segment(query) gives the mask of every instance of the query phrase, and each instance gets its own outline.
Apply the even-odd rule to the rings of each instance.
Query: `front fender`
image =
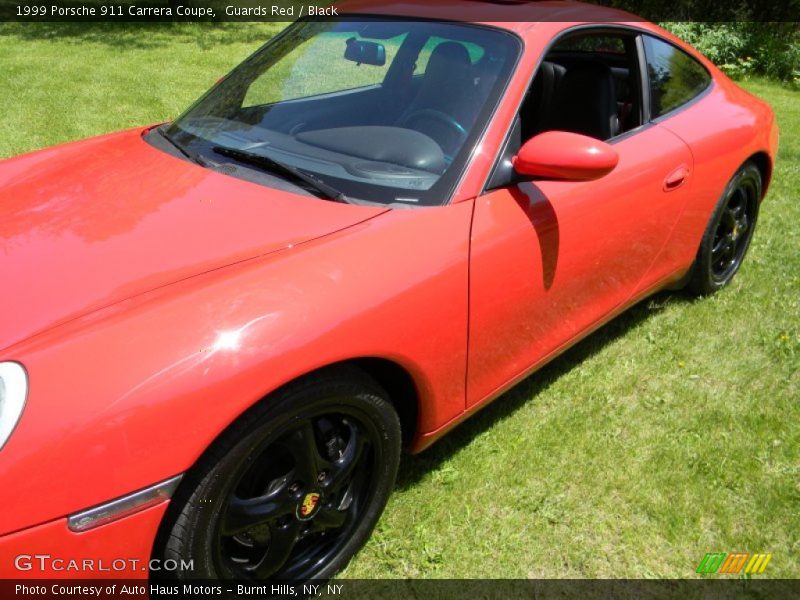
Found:
[[[156,290],[55,328],[4,350],[0,359],[23,362],[31,379],[28,402],[17,429],[0,454],[0,505],[14,508],[0,512],[0,534],[44,522],[125,494],[187,470],[232,421],[274,389],[316,368],[355,357],[375,356],[393,360],[408,370],[414,379],[421,402],[418,423],[420,433],[433,430],[464,411],[467,326],[468,245],[472,205],[471,201],[445,207],[396,210],[338,233],[272,255],[239,263]]]

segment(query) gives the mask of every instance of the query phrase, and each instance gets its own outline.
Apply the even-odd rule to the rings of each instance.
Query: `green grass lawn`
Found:
[[[690,577],[705,552],[773,552],[766,576],[800,577],[800,200],[800,93],[763,81],[750,81],[744,85],[773,104],[782,130],[780,157],[748,259],[732,285],[712,298],[693,300],[678,294],[660,295],[642,303],[527,380],[427,452],[403,459],[397,488],[372,539],[345,572],[345,577]],[[16,25],[0,24],[0,104],[3,116],[0,157],[108,131],[170,119],[276,30],[276,24],[149,26]]]

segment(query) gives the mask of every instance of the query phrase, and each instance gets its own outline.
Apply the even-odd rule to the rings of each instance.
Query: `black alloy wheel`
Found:
[[[705,233],[693,267],[689,288],[692,292],[702,295],[710,294],[720,289],[729,283],[740,268],[753,236],[758,215],[762,189],[762,183],[760,171],[751,161],[740,168],[727,185],[716,207]]]
[[[164,558],[194,560],[194,571],[181,575],[186,578],[250,581],[300,581],[329,578],[344,566],[365,542],[383,510],[394,483],[400,454],[400,425],[396,414],[381,387],[358,370],[328,371],[293,384],[262,402],[225,432],[183,483],[164,526],[170,529],[165,541]]]
[[[236,578],[255,578],[304,579],[338,552],[358,522],[367,500],[369,475],[373,468],[372,451],[378,437],[376,429],[349,412],[335,412],[295,420],[257,452],[257,458],[245,462],[217,524],[216,543],[217,562],[221,571]]]

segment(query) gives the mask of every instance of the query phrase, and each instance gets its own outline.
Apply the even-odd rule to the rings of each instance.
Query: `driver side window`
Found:
[[[552,130],[570,131],[603,140],[608,140],[637,127],[642,123],[642,116],[638,57],[634,35],[623,32],[582,32],[562,38],[545,56],[533,81],[520,113],[522,141],[542,132]]]
[[[639,56],[636,41],[637,33],[599,28],[568,34],[556,43],[543,58],[524,99],[503,154],[490,179],[487,189],[507,186],[516,179],[510,159],[517,153],[524,142],[545,131],[558,130],[573,132],[607,141],[643,125],[643,110]]]

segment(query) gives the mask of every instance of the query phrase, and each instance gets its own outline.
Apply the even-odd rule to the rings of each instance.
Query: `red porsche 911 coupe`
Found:
[[[341,4],[338,18],[294,22],[219,82],[174,122],[125,131],[28,154],[0,162],[0,507],[0,573],[4,577],[100,576],[31,557],[76,557],[114,566],[112,577],[147,577],[152,558],[192,565],[176,577],[245,581],[325,579],[341,569],[367,540],[392,490],[402,447],[416,453],[568,347],[650,293],[683,287],[703,296],[728,285],[743,262],[772,173],[778,135],[771,107],[738,87],[703,56],[661,28],[609,9],[561,1],[497,6],[497,23],[478,18],[479,1],[385,2]]]

